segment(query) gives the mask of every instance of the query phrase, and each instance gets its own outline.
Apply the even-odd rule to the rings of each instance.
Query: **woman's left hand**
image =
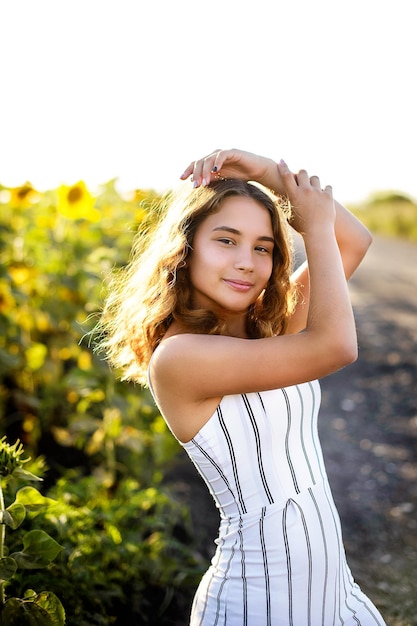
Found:
[[[184,180],[191,176],[195,187],[208,185],[211,182],[223,178],[234,178],[247,181],[250,180],[256,181],[268,187],[274,191],[280,193],[281,180],[276,163],[272,159],[241,150],[235,149],[228,150],[216,150],[204,157],[191,163],[186,169],[180,178]]]

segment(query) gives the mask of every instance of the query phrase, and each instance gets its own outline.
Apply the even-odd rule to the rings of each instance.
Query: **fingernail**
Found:
[[[202,182],[202,186],[207,186],[207,179],[205,178],[203,178]]]
[[[197,181],[193,181],[193,188],[199,187],[198,186],[198,182]]]
[[[218,171],[218,167],[215,165],[212,170],[213,173],[216,173]]]
[[[279,163],[281,166],[286,166],[286,163],[282,158]]]

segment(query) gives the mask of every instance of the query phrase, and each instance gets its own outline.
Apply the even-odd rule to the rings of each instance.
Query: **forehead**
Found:
[[[259,202],[248,196],[227,196],[222,202],[217,210],[206,218],[202,225],[209,229],[222,225],[232,226],[242,232],[251,231],[255,231],[260,235],[271,234],[273,230],[271,216],[267,208]]]

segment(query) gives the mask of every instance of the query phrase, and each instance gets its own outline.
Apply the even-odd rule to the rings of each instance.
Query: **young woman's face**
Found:
[[[225,199],[217,212],[208,216],[197,229],[194,239],[192,251],[188,260],[189,273],[193,289],[194,304],[208,309],[221,316],[246,315],[249,306],[254,303],[267,284],[272,272],[274,242],[272,225],[270,215],[265,207],[251,198],[239,196],[230,196]]]

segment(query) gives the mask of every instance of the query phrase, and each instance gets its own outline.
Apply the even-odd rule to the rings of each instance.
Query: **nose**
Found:
[[[250,250],[239,248],[234,265],[235,268],[239,270],[249,272],[253,271],[254,267],[254,263],[252,250]]]

